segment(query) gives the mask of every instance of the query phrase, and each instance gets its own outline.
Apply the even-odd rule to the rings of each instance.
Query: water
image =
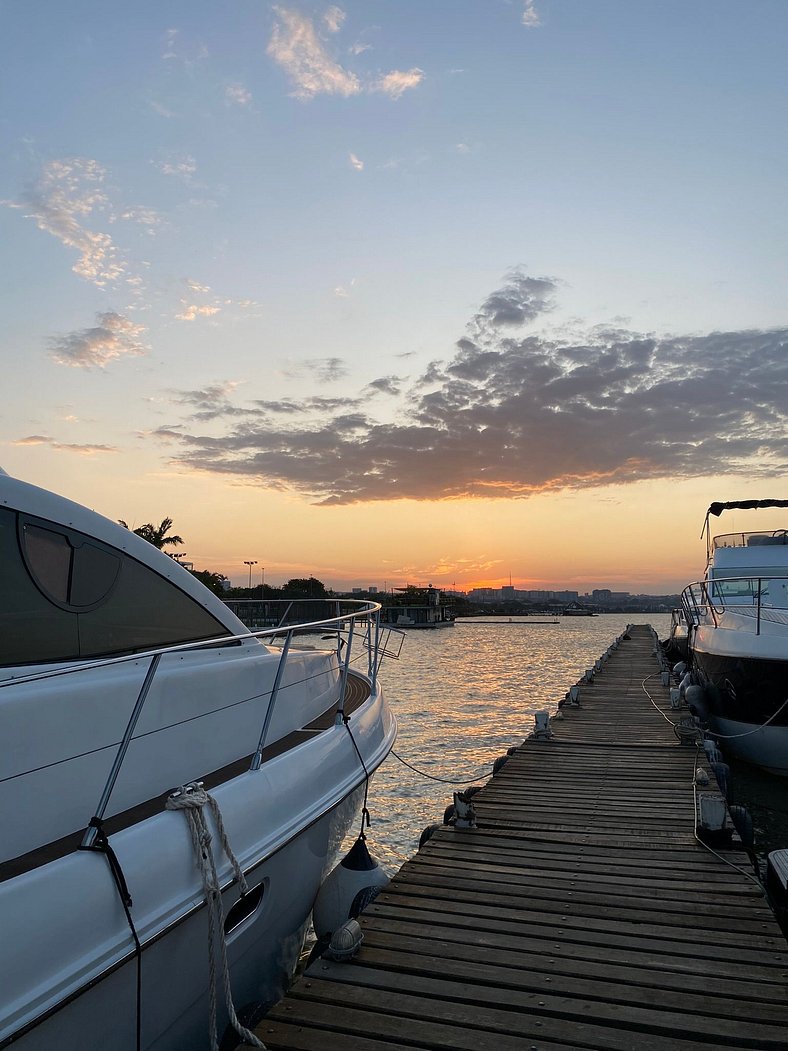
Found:
[[[493,762],[511,746],[520,744],[534,726],[533,714],[543,708],[553,711],[568,690],[626,627],[627,622],[652,624],[661,640],[668,636],[670,615],[607,614],[591,618],[561,618],[557,624],[536,624],[523,617],[458,622],[453,628],[407,632],[399,661],[384,660],[381,670],[384,689],[400,725],[395,750],[401,758],[431,778],[441,778],[453,784],[419,775],[391,754],[376,773],[370,789],[369,806],[372,822],[367,832],[369,848],[391,875],[416,851],[422,829],[441,819],[454,791],[470,785],[477,777],[481,785],[491,774]],[[732,762],[732,801],[748,806],[756,826],[756,850],[762,857],[770,850],[788,845],[788,780]]]

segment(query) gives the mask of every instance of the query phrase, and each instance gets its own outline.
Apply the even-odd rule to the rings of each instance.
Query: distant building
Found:
[[[368,586],[367,591],[370,595],[377,594],[378,592],[378,587],[376,586]]]

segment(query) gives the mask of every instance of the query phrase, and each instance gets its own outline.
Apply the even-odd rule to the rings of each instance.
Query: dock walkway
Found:
[[[655,1050],[788,1047],[788,946],[757,883],[746,854],[733,843],[713,854],[695,839],[694,770],[706,760],[693,746],[679,743],[672,727],[648,697],[673,721],[668,688],[661,685],[651,628],[637,625],[579,694],[581,708],[563,707],[551,741],[526,740],[473,800],[479,827],[469,830],[441,827],[360,917],[365,941],[352,962],[316,961],[255,1030],[271,1051],[394,1051],[415,1048],[449,1051],[564,1051],[569,1048]]]

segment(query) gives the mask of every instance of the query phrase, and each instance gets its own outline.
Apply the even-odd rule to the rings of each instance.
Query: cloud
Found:
[[[338,95],[346,97],[359,93],[361,89],[358,77],[345,69],[331,57],[319,37],[312,19],[286,8],[275,5],[273,9],[278,20],[273,29],[267,52],[285,71],[295,85],[294,97],[306,100],[321,94]]]
[[[424,73],[420,69],[414,68],[408,71],[392,71],[380,77],[372,83],[370,90],[381,92],[395,99],[399,99],[404,92],[418,86],[424,78]]]
[[[293,96],[305,102],[319,95],[334,95],[347,98],[363,93],[380,92],[398,100],[404,92],[418,86],[425,74],[417,68],[406,71],[395,70],[372,77],[361,77],[341,64],[330,52],[325,34],[332,38],[338,34],[345,20],[345,12],[335,6],[330,6],[322,18],[323,39],[314,20],[292,9],[276,5],[273,9],[276,19],[266,52],[284,71],[294,85]],[[369,45],[357,44],[348,49],[355,58],[368,49]]]
[[[349,155],[349,159],[351,167],[358,171],[362,171],[364,168],[364,162],[359,159],[352,151]]]
[[[196,410],[190,418],[202,420],[211,420],[221,416],[240,415],[253,410],[242,410],[232,405],[228,397],[240,386],[239,381],[228,380],[214,383],[200,389],[179,391],[169,391],[173,401],[179,404],[188,405]]]
[[[137,339],[145,330],[144,326],[134,323],[128,318],[114,312],[97,313],[97,326],[50,339],[50,355],[57,364],[83,368],[103,368],[112,361],[122,357],[146,355],[149,349]]]
[[[228,85],[225,89],[225,98],[229,103],[243,107],[248,106],[252,101],[252,97],[251,92],[239,83]]]
[[[220,312],[221,308],[217,306],[209,305],[188,304],[182,300],[183,309],[181,313],[175,315],[176,320],[187,321],[192,321],[200,317],[210,317]]]
[[[506,284],[491,294],[484,302],[474,318],[474,326],[477,331],[483,331],[488,328],[496,329],[502,326],[521,326],[536,319],[540,315],[552,308],[554,294],[558,287],[558,283],[555,279],[547,277],[536,278],[528,276],[522,268],[516,268],[510,272]]]
[[[334,295],[340,298],[348,298],[353,291],[357,280],[354,276],[347,286],[337,286],[334,290]]]
[[[158,227],[163,221],[161,216],[155,209],[144,207],[134,207],[126,209],[119,214],[119,219],[137,223],[150,228]]]
[[[191,178],[197,170],[196,160],[190,155],[172,156],[166,160],[154,162],[155,167],[163,174],[169,177],[177,177],[182,179],[187,183],[191,181]]]
[[[315,378],[323,382],[333,382],[346,377],[349,371],[343,360],[336,357],[306,359],[284,370],[282,374],[289,379],[299,379],[304,377]]]
[[[346,16],[345,12],[337,6],[330,6],[324,15],[323,20],[329,32],[334,33],[338,32]]]
[[[402,380],[398,376],[391,375],[382,377],[372,381],[367,385],[367,389],[372,393],[382,393],[394,396],[401,394],[402,384]]]
[[[109,202],[103,186],[106,174],[105,169],[94,160],[79,158],[68,158],[49,162],[44,168],[38,181],[24,192],[19,202],[3,201],[8,206],[24,210],[27,218],[32,218],[40,229],[54,236],[69,248],[76,250],[80,257],[72,268],[75,273],[100,287],[117,280],[125,270],[118,258],[117,250],[108,234],[89,229],[85,221],[95,213],[110,212]]]
[[[101,444],[59,443],[49,436],[33,435],[27,437],[16,440],[12,444],[16,446],[37,446],[46,445],[56,451],[62,451],[74,453],[85,456],[90,456],[100,453],[113,453],[119,451],[117,447]]]
[[[436,361],[408,386],[395,376],[375,379],[357,399],[287,403],[288,427],[276,425],[272,403],[251,403],[239,424],[231,419],[236,410],[229,397],[227,419],[212,435],[181,425],[175,432],[180,451],[176,464],[300,492],[323,504],[345,504],[393,499],[524,498],[534,494],[655,478],[689,478],[715,474],[780,477],[788,471],[788,328],[656,337],[619,327],[598,327],[566,337],[520,329],[545,312],[557,286],[556,279],[531,277],[518,269],[482,301],[449,360]],[[399,417],[393,422],[381,422],[370,415],[370,390],[401,398]]]
[[[522,24],[529,28],[536,28],[542,25],[539,14],[536,10],[534,0],[524,0],[524,8],[521,19]]]

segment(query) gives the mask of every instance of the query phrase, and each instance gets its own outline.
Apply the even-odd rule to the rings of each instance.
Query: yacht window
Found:
[[[228,629],[202,606],[165,577],[125,553],[68,528],[19,516],[7,509],[0,509],[0,666],[104,656],[229,635]]]
[[[116,581],[120,567],[120,560],[118,556],[91,543],[74,541],[73,537],[25,521],[22,531],[24,554],[28,569],[34,581],[47,597],[64,606],[82,610],[94,607],[106,598]]]
[[[46,595],[61,603],[67,603],[72,559],[72,548],[64,535],[27,524],[24,531],[25,550],[28,566],[34,579]]]

